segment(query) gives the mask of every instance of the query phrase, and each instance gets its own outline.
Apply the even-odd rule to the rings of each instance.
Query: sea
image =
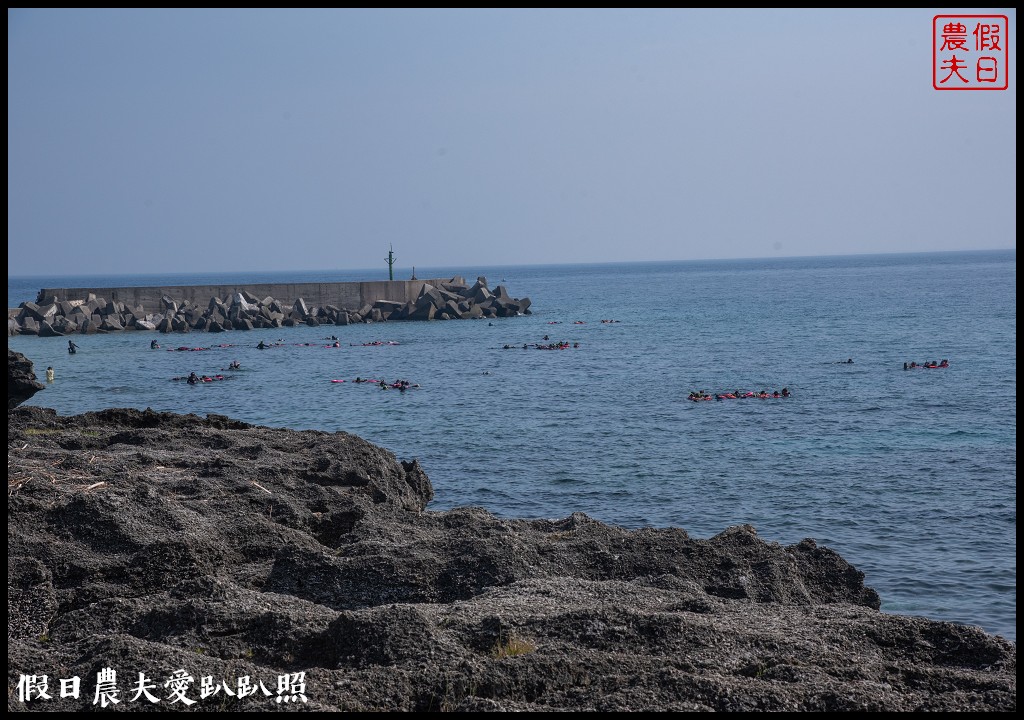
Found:
[[[418,277],[479,277],[533,302],[530,315],[498,319],[385,323],[167,335],[139,332],[74,337],[80,351],[69,356],[66,338],[9,337],[9,348],[26,354],[41,380],[52,365],[56,378],[27,404],[50,407],[64,415],[115,407],[229,416],[263,426],[350,432],[386,448],[403,460],[418,459],[436,488],[431,510],[476,505],[504,518],[563,518],[576,511],[624,528],[679,526],[696,538],[709,538],[736,524],[751,524],[763,540],[788,545],[809,537],[851,562],[881,596],[883,612],[975,625],[1016,642],[1016,252],[994,251],[613,264],[418,268]],[[9,278],[9,309],[51,287],[313,282],[385,279],[385,270]],[[786,387],[790,398],[690,401],[690,393],[773,392]],[[193,372],[230,375],[230,379],[193,386],[172,379]],[[411,382],[406,392],[353,381],[356,377]],[[904,364],[945,360],[948,368],[904,370]],[[565,349],[540,349],[565,341]],[[225,371],[237,359],[242,370]]]

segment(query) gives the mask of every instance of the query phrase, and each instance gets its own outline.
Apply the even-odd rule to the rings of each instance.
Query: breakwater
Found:
[[[472,319],[530,314],[530,298],[513,298],[502,284],[491,290],[483,276],[470,286],[461,276],[423,280],[233,285],[150,286],[110,288],[41,288],[35,302],[23,302],[17,309],[9,310],[8,333],[59,337],[67,334],[140,330],[172,332],[243,330],[297,325],[347,325],[352,323],[397,320]]]

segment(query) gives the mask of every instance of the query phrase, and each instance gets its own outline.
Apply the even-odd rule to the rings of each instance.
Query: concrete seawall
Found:
[[[164,286],[141,287],[41,288],[36,300],[39,304],[53,302],[83,300],[91,294],[104,299],[127,304],[133,307],[141,306],[148,312],[162,312],[161,299],[166,296],[179,303],[186,302],[205,306],[212,297],[226,298],[243,291],[260,298],[271,297],[290,305],[301,297],[307,304],[318,306],[333,305],[340,308],[358,308],[381,301],[416,302],[425,283],[437,287],[442,283],[465,284],[461,277],[441,279],[320,283]]]
[[[298,325],[345,325],[361,322],[383,322],[391,320],[475,319],[530,314],[530,298],[513,298],[501,284],[491,293],[483,276],[469,287],[460,275],[449,279],[316,283],[295,283],[121,287],[42,288],[36,302],[24,302],[8,316],[8,335],[26,334],[50,337],[70,334],[140,330],[175,332],[244,330]]]

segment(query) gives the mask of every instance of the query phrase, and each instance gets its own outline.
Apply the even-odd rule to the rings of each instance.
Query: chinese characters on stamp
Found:
[[[1009,21],[1006,15],[936,15],[933,19],[933,87],[938,90],[1004,90],[1008,88],[1008,67]]]

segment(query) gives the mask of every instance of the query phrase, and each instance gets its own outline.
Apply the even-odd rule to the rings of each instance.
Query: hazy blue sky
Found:
[[[660,260],[1016,248],[1016,10],[970,10],[1010,15],[1010,90],[940,93],[932,85],[932,10],[8,10],[8,255],[10,275],[271,270],[378,267],[392,242],[402,267]]]

